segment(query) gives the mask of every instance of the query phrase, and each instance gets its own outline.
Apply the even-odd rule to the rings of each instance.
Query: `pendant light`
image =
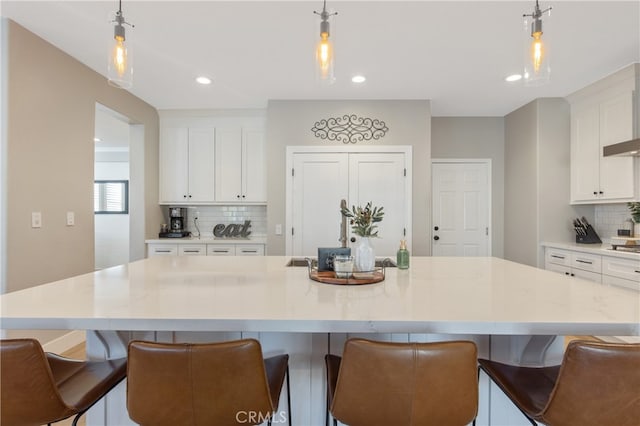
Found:
[[[119,0],[119,8],[115,15],[115,18],[110,22],[115,23],[113,35],[113,39],[110,43],[109,51],[108,72],[108,83],[115,87],[126,89],[131,88],[133,84],[133,56],[130,42],[125,35],[125,24],[133,28],[133,25],[125,21],[122,11],[122,1]]]
[[[532,14],[523,14],[524,22],[524,32],[525,56],[524,77],[525,85],[538,85],[543,84],[549,81],[551,69],[550,70],[549,25],[551,7],[544,10],[540,9],[538,0],[536,0],[535,8]],[[544,32],[543,29],[543,16],[546,15],[545,19]]]
[[[330,16],[337,15],[337,12],[333,13],[328,13],[326,9],[326,0],[324,0],[322,12],[314,11],[314,14],[320,16],[320,37],[315,49],[316,63],[316,77],[319,82],[323,84],[331,84],[335,82],[334,69],[334,56],[333,41],[331,34],[329,19]]]

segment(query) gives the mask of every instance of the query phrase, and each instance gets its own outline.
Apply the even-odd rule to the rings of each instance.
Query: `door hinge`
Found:
[[[406,228],[403,228],[403,236],[406,236]]]
[[[292,168],[291,176],[293,177],[294,175],[294,169]]]
[[[406,177],[407,175],[407,171],[405,167],[403,170],[403,176]]]
[[[485,230],[485,235],[488,236],[489,235],[488,231],[488,227],[486,227]]]
[[[294,233],[294,229],[292,226],[291,234],[293,237]]]

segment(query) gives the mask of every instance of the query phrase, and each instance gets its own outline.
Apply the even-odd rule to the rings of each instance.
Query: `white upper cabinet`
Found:
[[[162,130],[160,142],[160,203],[181,204],[211,203],[215,199],[214,194],[215,129],[209,128],[170,127]]]
[[[249,203],[266,204],[266,168],[264,126],[264,119],[259,113],[236,116],[223,112],[218,114],[196,111],[193,116],[181,111],[161,111],[160,116],[160,162],[159,166],[160,194],[160,204],[188,204],[203,205]]]
[[[569,97],[571,104],[571,203],[575,204],[624,202],[640,199],[640,188],[638,166],[638,160],[633,157],[603,157],[603,147],[612,144],[629,140],[634,137],[635,114],[634,99],[637,95],[635,74],[632,67],[623,72],[608,78]]]
[[[216,201],[231,203],[266,203],[266,190],[265,141],[262,129],[245,128],[235,127],[237,128],[219,129],[216,138],[216,163],[215,167],[216,183]]]

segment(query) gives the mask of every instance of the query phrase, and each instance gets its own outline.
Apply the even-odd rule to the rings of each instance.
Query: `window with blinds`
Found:
[[[97,214],[128,214],[128,181],[124,180],[98,180],[94,182],[94,212]]]

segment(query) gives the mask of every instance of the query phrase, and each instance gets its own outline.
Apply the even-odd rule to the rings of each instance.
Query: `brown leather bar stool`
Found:
[[[617,344],[581,341],[573,341],[567,346],[561,366],[541,367],[526,367],[514,366],[484,359],[479,359],[479,368],[483,371],[496,383],[533,425],[539,422],[550,425],[611,426],[640,426],[640,344]]]
[[[129,344],[127,403],[130,418],[143,426],[217,425],[254,425],[275,420],[279,423],[284,421],[282,413],[276,413],[284,380],[287,379],[288,417],[291,426],[291,411],[287,354],[264,359],[259,341],[252,339],[244,339],[230,342],[197,344],[185,343],[161,343],[133,341]]]
[[[45,354],[39,342],[34,339],[0,339],[0,423],[4,426],[36,426],[53,423],[75,415],[73,425],[77,424],[79,418],[124,378],[126,373],[126,359],[104,361],[85,361],[73,360],[49,353]]]
[[[362,339],[351,339],[346,342],[343,356],[325,355],[327,371],[327,424],[330,411],[333,416],[333,423],[337,426],[337,420],[352,426],[375,426],[380,425],[409,426],[465,426],[475,419],[478,405],[477,346],[472,341],[421,343],[401,343],[379,342]]]

